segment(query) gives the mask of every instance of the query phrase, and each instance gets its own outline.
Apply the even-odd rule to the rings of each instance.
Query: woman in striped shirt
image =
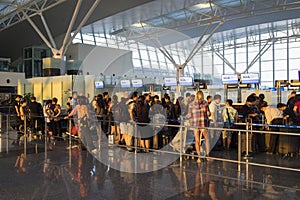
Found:
[[[202,133],[205,139],[206,147],[206,156],[208,156],[210,151],[209,146],[210,148],[209,142],[207,136],[207,130],[204,128],[209,126],[209,120],[208,118],[210,114],[209,107],[208,109],[208,104],[204,99],[204,95],[202,91],[198,91],[196,94],[196,97],[194,101],[189,105],[188,112],[188,116],[187,116],[190,120],[190,125],[191,125],[194,132],[195,142],[195,146],[197,154],[200,155],[200,140],[201,140],[200,136]],[[200,158],[198,158],[197,163],[201,162]]]

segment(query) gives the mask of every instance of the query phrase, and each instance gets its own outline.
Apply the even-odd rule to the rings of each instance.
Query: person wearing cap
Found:
[[[276,107],[268,106],[267,102],[263,102],[261,105],[261,109],[265,114],[267,124],[276,125],[282,125],[283,123],[283,115],[281,111],[277,108]],[[267,151],[270,153],[276,154],[278,151],[279,134],[271,134],[269,147],[271,148]],[[279,128],[275,127],[270,127],[269,129],[274,132],[275,131],[279,131]]]
[[[279,103],[278,102],[277,107],[281,112],[282,110],[283,117],[285,121],[286,119],[286,123],[289,125],[293,125],[296,124],[296,116],[294,112],[294,111],[287,107],[287,105],[283,103]]]

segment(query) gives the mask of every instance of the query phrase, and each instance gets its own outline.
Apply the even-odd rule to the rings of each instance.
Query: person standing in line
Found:
[[[43,108],[41,104],[36,101],[36,97],[32,96],[34,97],[31,97],[31,103],[29,104],[30,118],[31,116],[30,123],[30,127],[32,131],[32,133],[36,133],[37,131],[37,127],[40,126],[41,126],[41,130],[43,130],[43,125],[44,125],[42,117],[43,117]]]
[[[222,112],[222,115],[224,123],[224,127],[229,129],[232,128],[232,124],[238,121],[238,113],[236,109],[232,107],[233,103],[234,102],[230,99],[227,99],[225,105],[225,107]],[[223,130],[222,132],[223,146],[224,151],[225,149],[229,150],[230,148],[232,133],[232,131]],[[226,144],[227,141],[227,146]]]
[[[195,146],[197,154],[200,156],[200,144],[201,139],[200,136],[203,135],[205,139],[206,149],[206,156],[209,156],[210,149],[210,145],[209,140],[207,136],[207,132],[206,127],[210,126],[209,125],[209,121],[208,117],[210,116],[210,111],[207,103],[204,99],[204,95],[202,91],[198,91],[196,94],[196,97],[194,101],[190,103],[188,112],[187,117],[190,121],[190,125],[192,128],[194,132],[195,142]],[[200,157],[199,157],[196,163],[200,163],[201,161]]]
[[[220,128],[223,126],[219,123],[222,122],[222,118],[220,102],[221,102],[221,97],[219,94],[215,94],[217,95],[214,95],[214,99],[209,105],[209,109],[211,114],[210,117],[210,126],[216,128]],[[221,131],[219,130],[210,130],[210,132],[209,136],[212,143],[213,140],[217,148],[222,148],[222,142],[220,137],[221,135]]]
[[[212,101],[212,97],[213,96],[209,95],[207,97],[207,103],[210,105]]]
[[[15,98],[15,99],[12,104],[12,109],[13,119],[12,128],[16,130],[18,130],[19,127],[21,123],[20,113],[20,109],[21,105],[20,101],[22,97],[21,95],[17,95]]]
[[[77,98],[78,100],[78,95],[77,91],[73,91],[72,93],[72,97],[70,101],[71,107],[72,105],[72,109],[73,109],[77,106],[75,105],[78,105]]]
[[[261,106],[261,110],[264,111],[266,117],[267,123],[267,124],[276,125],[282,125],[283,123],[283,115],[281,111],[277,108],[276,107],[268,106],[267,102],[263,102]],[[270,141],[270,145],[269,143],[270,148],[268,152],[271,153],[276,154],[278,151],[279,139],[279,135],[277,134],[271,134]],[[275,127],[270,127],[269,129],[272,131],[279,131],[279,128]]]
[[[219,116],[220,108],[221,96],[218,94],[214,96],[214,100],[213,100],[210,105],[209,103],[209,108],[211,113],[210,118],[211,122],[214,127],[217,127],[217,122],[220,122],[220,114]]]
[[[125,143],[129,151],[133,151],[132,147],[131,147],[133,143],[132,144],[132,139],[134,135],[134,125],[136,117],[135,107],[137,99],[138,99],[138,93],[134,91],[131,97],[126,103],[126,104],[128,108],[129,118],[129,123],[127,123],[127,128],[125,136]]]
[[[134,120],[138,123],[137,126],[137,132],[138,136],[140,139],[140,144],[143,152],[149,152],[150,144],[150,140],[152,136],[152,132],[151,127],[147,125],[150,122],[149,113],[150,106],[146,103],[145,98],[146,97],[142,95],[140,96],[139,96],[135,105],[136,119]]]
[[[103,119],[103,123],[101,124],[103,124],[102,129],[105,133],[107,136],[109,133],[109,128],[110,130],[109,126],[108,111],[110,100],[108,92],[104,92],[103,95],[103,107],[104,105],[102,112]]]
[[[296,124],[299,124],[300,126],[300,95],[296,95],[295,97],[295,101],[293,109],[294,112],[296,117]]]

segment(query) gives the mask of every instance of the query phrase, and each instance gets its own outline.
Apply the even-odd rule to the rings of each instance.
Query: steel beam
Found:
[[[92,14],[93,12],[101,1],[102,0],[95,0],[94,4],[92,6],[87,13],[79,25],[74,32],[72,37],[69,39],[64,48],[64,52],[63,50],[62,55],[64,55],[67,49],[72,42],[73,40],[80,31],[81,29],[85,24],[88,19]]]
[[[48,36],[52,45],[52,47],[56,49],[56,45],[51,32],[45,19],[46,18],[44,18],[42,13],[40,13],[41,20],[44,26]]]
[[[62,55],[65,49],[67,42],[70,37],[71,31],[72,30],[76,19],[82,3],[82,0],[78,0],[78,1],[73,14],[68,28],[66,34],[65,32],[65,36],[61,47],[59,51],[61,55]]]

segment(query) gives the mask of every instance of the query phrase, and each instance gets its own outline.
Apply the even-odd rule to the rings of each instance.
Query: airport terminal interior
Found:
[[[151,199],[299,199],[300,195],[300,77],[300,1],[293,0],[23,0],[0,1],[0,177],[0,200],[13,199]]]

